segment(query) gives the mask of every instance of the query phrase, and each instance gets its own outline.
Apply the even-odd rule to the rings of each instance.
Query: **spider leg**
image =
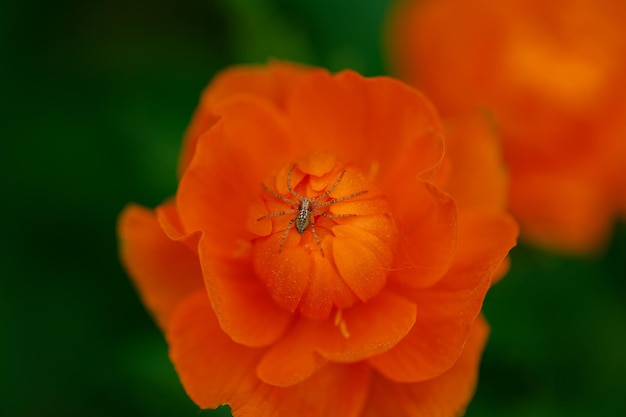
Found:
[[[288,198],[284,196],[279,194],[273,190],[271,189],[263,183],[262,184],[263,188],[270,194],[274,197],[284,202],[293,206],[298,206],[300,202],[289,199]],[[288,187],[291,191],[291,188],[288,184]]]
[[[313,222],[312,221],[310,225],[311,231],[323,257],[325,257],[324,251],[319,237],[316,232],[315,227],[315,223]]]
[[[283,233],[279,246],[279,254],[282,250],[282,248],[285,242],[289,231],[295,222],[296,221],[296,217],[295,217],[291,219],[287,226],[287,227]]]
[[[350,217],[354,217],[358,215],[356,214],[333,214],[326,212],[317,212],[314,214],[319,215],[328,218],[337,218]]]
[[[291,177],[292,173],[296,166],[296,164],[292,165],[288,172],[287,177],[287,187],[290,192],[298,201],[302,201],[303,197],[298,195],[292,187],[291,184]]]
[[[335,182],[323,193],[316,197],[313,201],[315,202],[319,200],[328,196],[336,187],[342,179],[346,171],[345,170],[341,172],[341,173]]]
[[[321,208],[337,203],[356,197],[363,194],[367,193],[367,190],[363,190],[349,195],[334,199],[325,202],[320,204],[316,204],[315,208]]]
[[[283,216],[284,215],[296,213],[298,212],[298,209],[292,209],[284,211],[283,211],[266,215],[258,218],[255,220],[259,221],[265,219]]]

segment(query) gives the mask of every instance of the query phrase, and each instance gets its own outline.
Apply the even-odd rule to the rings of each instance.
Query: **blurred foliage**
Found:
[[[132,201],[152,207],[175,192],[177,156],[181,138],[201,91],[218,69],[238,62],[264,62],[269,58],[290,59],[338,70],[347,66],[369,76],[385,73],[381,49],[381,25],[389,1],[273,0],[151,0],[92,2],[65,0],[58,2],[6,0],[1,7],[0,32],[3,119],[0,146],[3,197],[0,296],[0,416],[228,416],[228,408],[202,412],[186,397],[168,360],[165,341],[143,308],[117,257],[116,218],[123,206]],[[520,245],[512,252],[512,272],[488,294],[485,310],[493,332],[484,357],[480,386],[468,416],[626,416],[626,389],[622,378],[626,373],[626,226],[620,225],[608,250],[592,259],[565,258]]]

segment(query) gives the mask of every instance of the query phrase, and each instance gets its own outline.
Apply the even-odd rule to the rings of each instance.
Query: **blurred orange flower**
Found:
[[[464,410],[476,385],[478,362],[489,330],[479,311],[494,274],[500,277],[506,267],[503,261],[517,236],[517,224],[504,211],[506,183],[491,133],[479,118],[462,120],[450,128],[449,151],[444,158],[444,138],[438,115],[418,92],[390,78],[366,79],[348,70],[332,76],[327,71],[274,62],[266,67],[237,67],[219,74],[205,92],[187,133],[181,159],[180,182],[175,199],[152,211],[133,205],[126,208],[119,221],[121,257],[142,298],[167,337],[172,361],[189,396],[203,409],[229,404],[235,416],[403,416],[426,415],[455,416]]]
[[[521,223],[522,236],[535,243],[564,252],[580,253],[599,249],[607,241],[616,215],[626,213],[626,124],[624,117],[626,113],[626,2],[619,0],[422,0],[399,2],[389,20],[391,59],[399,76],[425,93],[445,116],[471,111],[479,107],[490,111],[503,138],[505,159],[511,171],[511,210]]]

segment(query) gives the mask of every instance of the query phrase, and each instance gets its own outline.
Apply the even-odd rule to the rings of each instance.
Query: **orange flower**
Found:
[[[457,415],[465,408],[474,390],[479,360],[488,328],[479,311],[494,274],[502,275],[505,255],[514,244],[518,226],[503,210],[505,185],[492,138],[479,119],[463,121],[451,128],[450,151],[444,159],[443,131],[435,111],[419,93],[389,78],[366,79],[348,70],[332,76],[325,71],[274,62],[266,67],[240,67],[225,71],[208,87],[187,133],[181,160],[181,180],[175,199],[152,211],[132,205],[122,213],[119,224],[122,259],[143,299],[167,337],[172,361],[189,396],[203,409],[229,404],[235,416],[370,416]]]
[[[444,116],[458,114],[481,107],[490,109],[503,138],[505,159],[511,171],[511,210],[521,223],[523,236],[545,247],[573,253],[594,250],[606,242],[615,216],[626,213],[626,122],[626,95],[623,88],[626,78],[626,3],[622,0],[475,0],[418,0],[399,3],[390,20],[390,42],[394,64],[400,77],[418,87],[435,103]]]

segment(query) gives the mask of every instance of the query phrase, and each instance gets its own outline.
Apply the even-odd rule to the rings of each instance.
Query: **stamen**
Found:
[[[350,333],[348,332],[347,325],[346,321],[343,319],[342,314],[343,310],[341,309],[337,309],[337,313],[336,313],[334,321],[334,325],[338,327],[340,332],[344,338],[348,339],[350,337]]]

